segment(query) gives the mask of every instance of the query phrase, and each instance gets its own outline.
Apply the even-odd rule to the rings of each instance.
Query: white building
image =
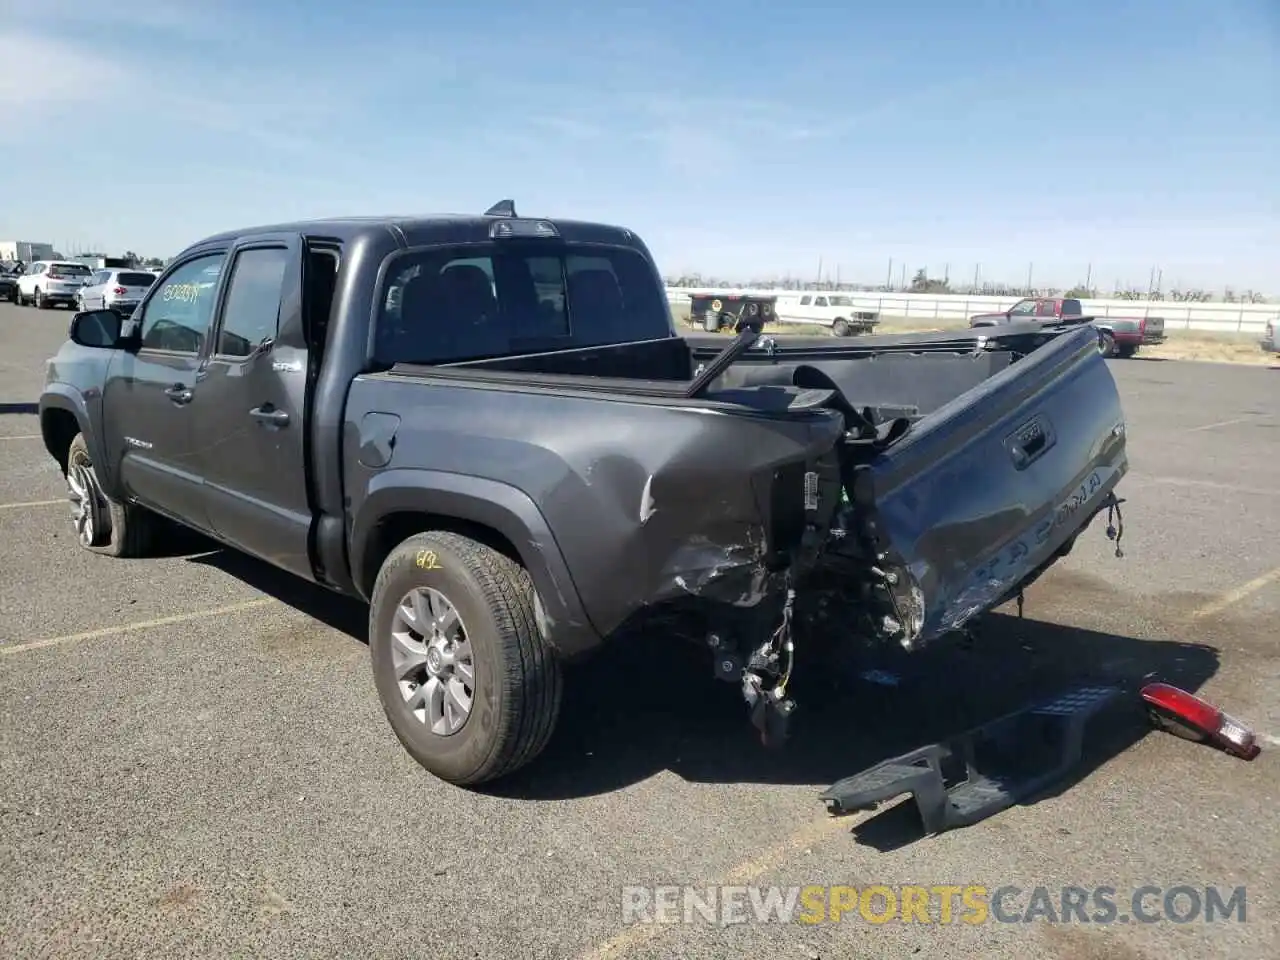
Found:
[[[27,263],[39,260],[56,259],[58,256],[52,244],[36,242],[0,240],[0,261],[20,261]]]

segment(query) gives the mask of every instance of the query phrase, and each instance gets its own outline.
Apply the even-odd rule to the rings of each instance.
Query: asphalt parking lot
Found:
[[[780,755],[761,751],[732,688],[714,682],[700,660],[665,647],[617,650],[571,673],[559,731],[544,757],[498,794],[469,793],[432,780],[402,750],[380,712],[363,642],[365,611],[194,537],[175,555],[131,562],[91,556],[74,544],[59,475],[40,443],[35,409],[46,359],[63,339],[70,312],[13,308],[0,304],[0,945],[10,957],[184,956],[533,958],[674,957],[1274,957],[1279,955],[1280,801],[1280,372],[1257,368],[1135,360],[1112,362],[1127,410],[1132,471],[1125,483],[1123,559],[1096,525],[1065,561],[1027,592],[1025,615],[992,614],[972,648],[942,647],[900,664],[897,688],[841,677],[792,687],[801,703],[792,745]],[[1077,681],[1135,682],[1152,674],[1201,691],[1269,739],[1251,764],[1120,719],[1091,745],[1088,766],[1050,794],[970,828],[920,841],[899,811],[829,819],[816,793],[835,779]],[[922,884],[1115,887],[1121,896],[1139,886],[1247,887],[1246,922],[874,924],[853,913],[837,924],[623,925],[622,886],[684,885]]]

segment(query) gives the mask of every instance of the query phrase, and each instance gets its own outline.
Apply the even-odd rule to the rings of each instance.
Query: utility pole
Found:
[[[1087,267],[1085,285],[1085,289],[1092,292],[1091,281],[1092,266],[1090,262]]]
[[[817,285],[821,288],[822,280],[822,276],[823,260],[821,255],[818,260],[817,277]]]
[[[975,292],[978,292],[980,288],[980,264],[975,264],[973,287]]]
[[[1027,282],[1027,287],[1026,287],[1028,296],[1032,295],[1032,290],[1033,262],[1029,264]]]
[[[891,256],[888,263],[888,271],[887,271],[885,288],[887,293],[892,287],[893,259]]]

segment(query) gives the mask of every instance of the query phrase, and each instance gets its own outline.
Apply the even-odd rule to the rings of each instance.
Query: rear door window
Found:
[[[282,291],[290,253],[283,248],[249,248],[238,253],[234,262],[222,313],[222,324],[215,353],[223,356],[247,357],[264,341],[276,338]]]
[[[578,247],[544,243],[522,244],[504,243],[433,249],[402,255],[390,266],[381,297],[374,356],[381,363],[411,362],[436,363],[666,337],[671,333],[669,309],[662,288],[647,258],[625,247]]]

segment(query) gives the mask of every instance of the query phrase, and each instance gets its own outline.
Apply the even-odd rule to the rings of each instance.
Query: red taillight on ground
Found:
[[[119,286],[115,286],[112,291],[116,296],[124,295],[127,291],[125,287]]]
[[[1185,737],[1212,743],[1232,755],[1248,760],[1254,759],[1260,752],[1254,733],[1242,723],[1195,695],[1166,683],[1152,683],[1143,687],[1140,694],[1154,723],[1161,728]]]

